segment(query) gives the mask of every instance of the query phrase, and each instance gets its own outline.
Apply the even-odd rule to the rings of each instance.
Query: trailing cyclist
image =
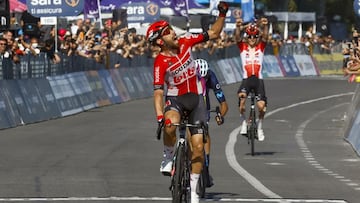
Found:
[[[245,105],[247,96],[251,90],[254,90],[257,97],[257,105],[259,112],[259,119],[257,124],[258,140],[263,141],[265,137],[264,132],[262,126],[265,113],[266,109],[266,100],[265,87],[263,79],[262,70],[262,66],[264,55],[264,51],[267,43],[268,37],[268,21],[265,17],[260,19],[258,25],[254,23],[243,25],[243,21],[240,17],[236,22],[235,37],[239,47],[240,51],[240,55],[242,62],[243,76],[243,80],[238,90],[239,104],[240,117],[240,121],[241,125],[240,134],[247,134],[247,125],[245,115]],[[245,29],[245,33],[243,32]]]
[[[214,72],[210,68],[209,70],[209,65],[207,61],[203,59],[196,59],[195,61],[200,77],[202,77],[202,83],[204,91],[204,96],[206,100],[207,118],[207,122],[209,122],[210,118],[211,105],[210,102],[209,91],[212,90],[216,98],[220,105],[220,115],[216,115],[215,119],[218,125],[222,125],[224,122],[224,117],[228,110],[228,105],[226,101],[225,96],[221,88],[221,86]],[[208,131],[207,137],[207,141],[205,144],[205,153],[208,162],[205,168],[209,177],[207,177],[207,187],[211,187],[213,184],[212,176],[211,178],[209,171],[210,159],[210,146],[211,142],[209,133]]]
[[[218,4],[219,16],[209,30],[199,34],[190,34],[182,37],[178,37],[168,22],[162,20],[152,23],[149,27],[146,34],[146,38],[153,46],[158,46],[162,49],[154,61],[154,106],[157,119],[159,123],[165,122],[165,124],[172,123],[179,123],[184,112],[188,112],[189,122],[194,123],[199,121],[205,123],[206,121],[205,115],[206,109],[204,100],[202,98],[202,88],[196,73],[195,63],[192,57],[191,50],[194,45],[211,39],[215,39],[219,37],[225,22],[225,18],[229,5],[223,1]],[[199,197],[196,193],[196,188],[202,167],[203,159],[203,132],[202,128],[190,128],[192,148],[191,167],[192,168],[190,185],[191,189],[191,202],[195,203],[199,201]],[[172,161],[175,142],[176,144],[176,126],[165,125],[163,135],[164,151],[163,160],[161,163],[160,171],[165,175],[170,175],[172,168]],[[163,98],[165,90],[164,91],[165,83],[167,88],[165,102]]]

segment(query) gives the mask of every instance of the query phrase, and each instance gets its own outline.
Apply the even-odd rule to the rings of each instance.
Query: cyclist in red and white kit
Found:
[[[172,168],[172,161],[175,142],[176,144],[176,126],[166,125],[169,123],[179,123],[184,112],[188,113],[189,123],[194,123],[199,122],[206,123],[206,109],[205,102],[202,95],[202,87],[200,81],[200,77],[197,72],[191,50],[193,45],[219,37],[225,22],[225,18],[229,5],[223,1],[218,4],[219,16],[209,30],[199,34],[190,34],[180,37],[176,36],[175,32],[171,27],[168,22],[162,20],[155,22],[149,26],[146,35],[147,40],[153,45],[159,46],[161,50],[154,62],[154,105],[158,123],[165,122],[164,135],[163,139],[164,149],[163,161],[161,162],[160,171],[165,175],[170,175]],[[192,146],[191,169],[192,167],[190,184],[191,190],[191,203],[199,202],[199,196],[196,192],[197,183],[201,172],[203,160],[203,132],[202,128],[190,128],[191,138],[190,142]],[[165,84],[167,88],[165,102],[164,101]]]
[[[262,71],[263,65],[264,53],[268,38],[268,20],[265,18],[261,18],[258,24],[252,23],[243,26],[243,21],[240,17],[236,22],[236,26],[235,35],[240,51],[240,55],[242,62],[243,80],[238,91],[239,103],[240,119],[241,125],[240,134],[247,134],[247,124],[245,114],[245,104],[247,96],[251,90],[254,90],[257,100],[257,105],[259,112],[259,117],[257,125],[258,139],[259,141],[263,141],[265,137],[264,132],[262,126],[265,113],[266,109],[266,100],[265,87],[263,79]],[[245,33],[243,32],[245,29]],[[259,26],[261,29],[260,31]]]

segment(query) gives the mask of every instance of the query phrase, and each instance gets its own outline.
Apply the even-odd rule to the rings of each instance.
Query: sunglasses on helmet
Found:
[[[248,35],[248,38],[256,39],[260,36],[257,35]]]

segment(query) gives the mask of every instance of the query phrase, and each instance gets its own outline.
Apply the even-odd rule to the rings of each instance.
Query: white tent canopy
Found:
[[[278,19],[277,20],[285,23],[284,38],[285,39],[289,38],[288,37],[288,22],[297,22],[299,23],[298,38],[300,39],[302,35],[302,22],[313,22],[313,27],[314,27],[313,31],[315,35],[316,31],[316,17],[315,12],[265,12],[265,15],[268,16],[274,16]]]

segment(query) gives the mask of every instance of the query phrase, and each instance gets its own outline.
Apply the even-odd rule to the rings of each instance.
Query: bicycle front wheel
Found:
[[[254,156],[255,154],[255,139],[256,131],[256,127],[253,123],[250,127],[249,131],[250,135],[248,136],[250,136],[251,148],[251,155]]]
[[[179,145],[177,150],[176,153],[176,157],[175,164],[174,168],[175,170],[174,174],[172,178],[172,202],[175,203],[180,203],[182,202],[183,192],[184,191],[183,184],[184,172],[185,156],[185,146],[183,145]]]

